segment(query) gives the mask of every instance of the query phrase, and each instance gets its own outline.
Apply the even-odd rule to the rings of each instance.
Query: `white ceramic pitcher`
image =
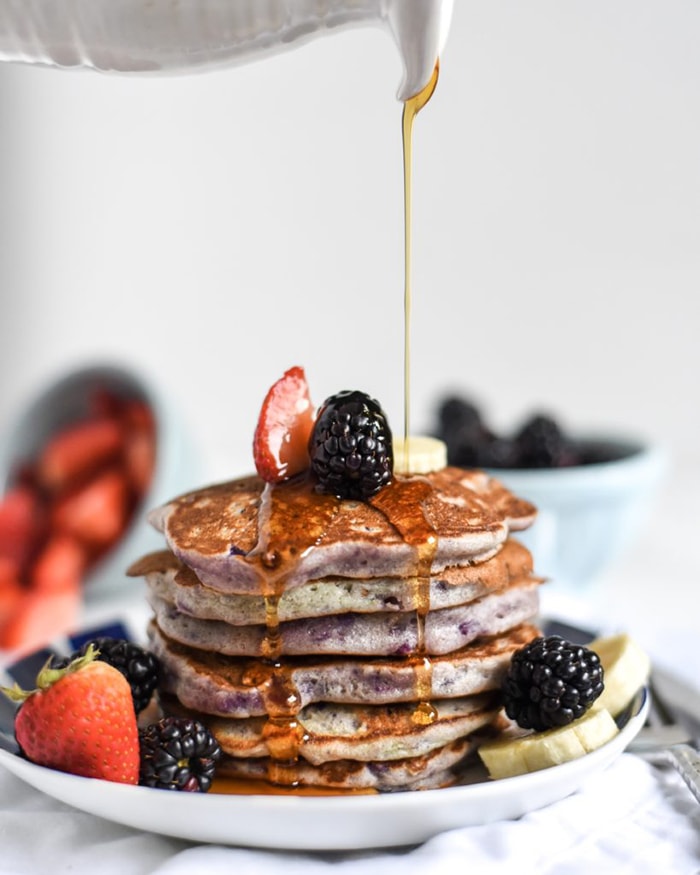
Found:
[[[418,93],[427,84],[446,39],[452,14],[453,0],[0,0],[0,60],[66,67],[92,68],[104,72],[137,73],[160,72],[178,73],[232,65],[276,53],[323,34],[354,25],[377,25],[389,31],[398,47],[403,66],[403,77],[397,96],[403,101]]]

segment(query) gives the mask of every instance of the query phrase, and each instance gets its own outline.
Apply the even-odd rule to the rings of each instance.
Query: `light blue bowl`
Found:
[[[129,565],[143,554],[163,548],[162,537],[147,523],[146,516],[149,510],[197,484],[196,456],[188,441],[176,410],[165,394],[144,377],[121,365],[105,364],[90,364],[60,377],[39,393],[18,416],[4,437],[0,449],[0,488],[6,489],[23,460],[32,460],[47,440],[62,427],[82,418],[89,412],[90,399],[98,388],[111,390],[124,397],[144,401],[153,412],[156,425],[156,455],[154,475],[148,491],[134,513],[129,526],[121,539],[90,571],[85,580],[85,599],[91,599],[135,589],[135,583],[125,573]]]
[[[537,519],[530,529],[516,535],[533,553],[535,572],[545,577],[554,585],[579,589],[595,582],[629,550],[641,535],[653,509],[655,498],[667,467],[667,454],[662,448],[638,441],[615,438],[591,438],[580,442],[590,449],[608,452],[613,460],[557,469],[490,469],[489,473],[517,495],[532,502],[538,509]]]

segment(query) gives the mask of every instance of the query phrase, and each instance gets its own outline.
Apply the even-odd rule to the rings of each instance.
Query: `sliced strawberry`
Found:
[[[255,466],[260,477],[267,482],[280,482],[297,474],[309,467],[308,443],[314,423],[314,412],[304,371],[301,367],[292,367],[270,388],[263,403],[254,436],[253,447]]]
[[[70,591],[79,589],[87,563],[86,549],[73,537],[69,535],[57,534],[50,537],[33,564],[30,574],[30,585],[35,591],[48,592]]]
[[[145,432],[135,431],[126,437],[124,449],[124,463],[128,481],[138,500],[145,495],[151,483],[155,467],[156,450],[153,436]]]
[[[138,500],[147,492],[151,483],[155,467],[156,451],[156,432],[154,416],[149,406],[142,401],[129,401],[124,407],[122,418],[124,426],[124,442],[123,457],[128,481]]]
[[[112,419],[100,419],[78,423],[62,430],[49,440],[38,458],[36,472],[38,482],[47,489],[56,492],[85,479],[100,467],[117,458],[122,448],[123,437],[118,423]]]
[[[13,582],[17,577],[16,565],[12,560],[2,556],[0,556],[0,589]]]
[[[60,635],[66,634],[76,627],[81,607],[81,594],[79,588],[75,590],[53,592],[25,591],[16,605],[12,614],[0,629],[0,647],[5,649],[28,652],[44,646]]]
[[[146,431],[153,435],[155,434],[155,420],[153,412],[150,407],[146,402],[138,400],[130,400],[124,403],[120,416],[128,431],[132,429],[142,431]]]
[[[0,626],[11,618],[19,607],[25,593],[25,589],[21,584],[17,575],[14,564],[11,560],[4,559],[0,556]]]
[[[79,488],[58,499],[52,510],[52,522],[56,531],[75,537],[81,542],[92,547],[101,548],[111,546],[122,533],[126,525],[128,516],[127,498],[128,492],[124,476],[119,470],[109,470],[98,475]]]
[[[0,556],[14,564],[16,574],[21,575],[43,532],[45,516],[41,501],[35,490],[28,486],[21,485],[13,488],[0,500]]]
[[[120,417],[124,406],[124,399],[119,395],[104,386],[101,386],[94,389],[88,400],[89,410],[89,415],[93,418],[101,418],[116,419]]]

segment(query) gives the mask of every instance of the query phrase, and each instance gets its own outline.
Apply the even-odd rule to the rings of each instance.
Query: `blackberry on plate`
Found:
[[[221,756],[221,748],[209,730],[201,723],[193,719],[169,716],[139,731],[140,761],[139,785],[153,788],[192,792],[206,792],[210,787],[217,763]]]
[[[74,658],[84,655],[91,644],[99,651],[98,660],[104,661],[120,671],[130,685],[136,713],[143,711],[149,703],[159,680],[160,672],[160,663],[156,656],[135,643],[124,639],[105,637],[97,637],[87,642],[75,653],[66,658],[53,662],[54,667],[59,668],[69,664]]]
[[[554,635],[535,639],[514,654],[503,684],[504,704],[507,715],[523,728],[539,731],[566,725],[583,715],[603,691],[603,669],[597,653],[583,646],[569,642],[559,636]]]
[[[332,396],[326,400],[319,411],[309,443],[311,466],[318,480],[319,491],[350,499],[366,500],[392,481],[393,449],[392,434],[385,415],[379,403],[362,391],[344,391]]]

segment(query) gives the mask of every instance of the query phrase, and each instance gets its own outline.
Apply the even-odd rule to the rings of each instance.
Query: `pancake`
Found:
[[[522,623],[532,621],[538,613],[538,581],[526,580],[462,606],[430,612],[422,619],[417,612],[360,614],[350,613],[280,623],[275,632],[278,656],[327,654],[332,655],[403,656],[422,650],[430,656],[454,652],[481,637],[500,634]],[[217,620],[201,620],[183,613],[173,604],[152,594],[149,600],[160,628],[167,636],[183,644],[199,649],[234,656],[266,656],[265,644],[268,633],[266,626],[236,626]]]
[[[360,581],[350,578],[330,577],[309,582],[282,592],[277,605],[277,617],[280,622],[343,613],[401,612],[414,611],[422,607],[420,584],[415,578],[384,578]],[[266,623],[266,608],[263,596],[223,594],[202,584],[193,572],[168,551],[146,556],[130,568],[131,575],[144,575],[150,591],[156,596],[174,605],[181,613],[202,619],[215,619],[234,625],[258,625]],[[428,610],[438,610],[468,603],[494,590],[502,589],[515,582],[532,578],[532,563],[530,552],[510,538],[495,556],[481,563],[463,567],[449,567],[428,582]]]
[[[526,644],[538,634],[538,628],[528,625],[523,625],[501,636],[486,639],[445,656],[435,657],[431,660],[428,690],[421,689],[424,663],[404,658],[375,660],[341,658],[329,659],[299,658],[287,660],[282,670],[285,675],[284,688],[296,690],[299,708],[317,702],[384,704],[406,701],[418,701],[427,694],[429,700],[474,695],[499,688],[513,652]],[[160,690],[175,697],[187,708],[216,716],[241,718],[267,715],[268,687],[271,669],[267,663],[193,650],[167,638],[152,622],[149,628],[150,649],[160,660],[163,670]]]
[[[274,489],[253,476],[191,492],[152,512],[148,519],[165,537],[169,549],[208,586],[218,591],[245,594],[264,594],[269,588],[273,570],[277,593],[309,581],[336,575],[349,578],[410,577],[416,574],[417,546],[402,528],[402,518],[412,524],[406,515],[419,515],[436,539],[429,572],[439,572],[450,566],[467,565],[494,555],[511,532],[526,528],[534,520],[535,510],[531,504],[516,498],[498,482],[481,472],[447,468],[421,477],[397,478],[366,503],[317,494],[308,480],[302,479]]]
[[[434,714],[429,722],[424,722],[415,703],[380,705],[314,703],[300,709],[295,716],[295,752],[301,759],[314,765],[349,759],[362,762],[390,761],[422,756],[453,742],[467,737],[492,722],[498,714],[500,699],[499,695],[486,693],[482,695],[433,701]],[[165,712],[190,713],[207,725],[219,743],[224,753],[237,758],[257,758],[275,755],[276,735],[269,732],[268,720],[263,717],[228,719],[188,712],[180,705],[164,698],[162,702]]]
[[[370,761],[340,760],[315,766],[302,760],[295,766],[297,782],[302,786],[351,791],[364,790],[374,790],[381,792],[433,789],[453,784],[458,776],[460,767],[464,761],[474,750],[475,742],[467,738],[462,738],[421,756],[389,761]],[[241,758],[224,755],[217,769],[217,776],[265,781],[274,765],[269,758]]]

